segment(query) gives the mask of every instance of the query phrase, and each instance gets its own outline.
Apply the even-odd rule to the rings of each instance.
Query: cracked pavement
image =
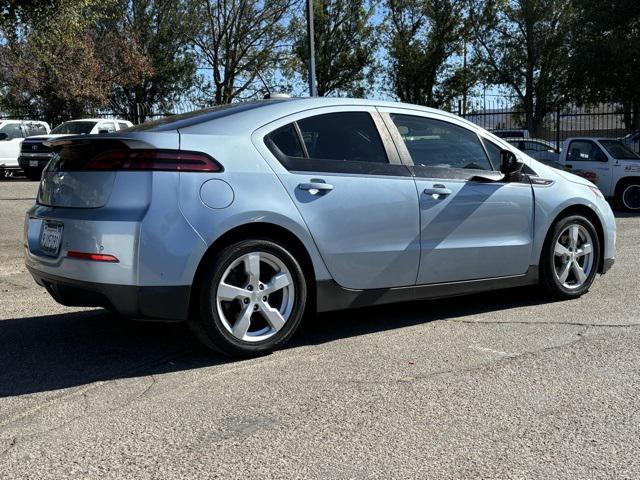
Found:
[[[22,265],[22,218],[36,193],[36,183],[9,181],[0,183],[0,472],[2,479],[119,478],[386,478],[640,478],[640,416],[638,405],[640,366],[640,216],[619,215],[617,263],[609,274],[598,278],[590,293],[575,301],[551,302],[533,289],[506,290],[453,299],[405,304],[320,315],[308,322],[287,349],[259,359],[233,362],[202,350],[183,325],[127,322],[98,309],[76,309],[59,306],[32,281]]]

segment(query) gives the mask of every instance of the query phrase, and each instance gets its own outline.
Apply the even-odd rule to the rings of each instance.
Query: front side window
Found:
[[[22,138],[23,134],[20,123],[9,123],[0,127],[0,133],[4,133],[8,135],[6,140],[11,140],[17,138]]]
[[[51,131],[52,134],[89,134],[97,122],[87,121],[74,121],[72,122],[66,122],[58,126]]]
[[[415,166],[446,168],[486,170],[493,170],[492,166],[488,159],[480,141],[475,133],[462,127],[444,121],[415,116],[398,114],[391,114],[391,117],[401,136],[413,161]]]
[[[617,140],[600,140],[600,142],[611,156],[616,159],[629,159],[636,160],[640,159],[640,157],[625,145]]]
[[[594,142],[587,140],[574,140],[569,144],[567,161],[571,162],[588,161],[594,161],[605,162],[607,158],[600,148]]]

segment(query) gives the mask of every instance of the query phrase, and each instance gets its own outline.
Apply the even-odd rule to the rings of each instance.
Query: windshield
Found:
[[[640,156],[639,156],[618,140],[600,140],[600,142],[611,156],[616,159],[631,159],[635,160],[640,159]]]
[[[58,126],[51,131],[52,134],[89,134],[97,122],[91,121],[73,121],[63,123]]]

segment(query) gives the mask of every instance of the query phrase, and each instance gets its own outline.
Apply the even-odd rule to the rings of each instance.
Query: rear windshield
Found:
[[[97,122],[89,121],[75,121],[71,122],[66,122],[58,126],[51,131],[52,134],[89,134]]]
[[[639,156],[618,140],[600,140],[600,142],[611,156],[616,159],[631,159],[636,160],[640,159],[640,156]]]

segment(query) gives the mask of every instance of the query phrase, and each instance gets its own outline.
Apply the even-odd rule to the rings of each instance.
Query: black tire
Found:
[[[190,327],[198,339],[207,347],[217,352],[234,357],[252,357],[267,354],[284,345],[298,329],[305,310],[307,299],[307,285],[303,271],[299,263],[290,252],[272,240],[264,239],[252,239],[237,242],[223,249],[206,268],[199,291],[199,308],[189,321]],[[217,308],[216,293],[223,275],[229,266],[244,255],[256,252],[263,252],[274,256],[282,262],[288,270],[293,284],[294,294],[293,305],[288,318],[282,328],[266,340],[247,342],[235,337],[224,325]]]
[[[625,211],[632,212],[640,212],[640,181],[627,181],[620,185],[617,189],[616,201],[619,208]]]
[[[553,225],[548,235],[543,248],[540,265],[540,283],[551,296],[560,299],[570,299],[579,297],[587,292],[592,284],[597,273],[601,255],[600,246],[601,241],[595,228],[590,220],[580,215],[572,215],[560,219]],[[568,288],[561,282],[556,273],[556,264],[557,260],[554,251],[559,238],[568,227],[575,224],[582,226],[590,234],[592,245],[592,265],[590,271],[585,280],[581,285],[575,288]]]

